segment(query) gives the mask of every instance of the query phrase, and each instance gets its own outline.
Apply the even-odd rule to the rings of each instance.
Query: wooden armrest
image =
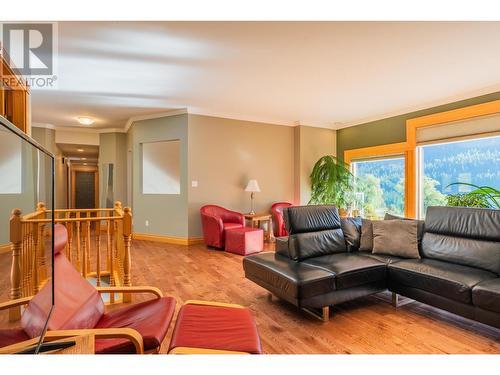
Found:
[[[208,306],[221,307],[238,308],[243,309],[246,307],[236,304],[225,303],[219,302],[210,301],[194,300],[188,300],[183,304],[186,305],[190,304],[193,305],[201,305]]]
[[[48,342],[78,336],[91,335],[95,338],[107,339],[114,338],[120,338],[127,339],[132,342],[135,347],[137,354],[144,354],[143,339],[139,332],[131,328],[104,328],[100,329],[89,329],[67,330],[61,330],[47,331],[43,341]],[[25,341],[0,348],[0,354],[9,354],[18,352],[24,349],[37,344],[40,338],[34,338]]]
[[[117,286],[115,287],[96,287],[96,290],[100,293],[150,293],[155,295],[159,298],[163,297],[161,290],[155,287],[147,286]]]
[[[45,336],[46,338],[50,338],[55,340],[70,337],[81,335],[93,335],[97,339],[103,339],[118,338],[129,339],[135,347],[137,354],[144,354],[143,339],[139,332],[131,328],[100,328],[96,329],[89,329],[67,330],[60,330],[48,331]]]
[[[25,297],[0,303],[0,310],[3,310],[8,309],[14,307],[21,306],[29,303],[33,296],[28,296],[30,297]]]

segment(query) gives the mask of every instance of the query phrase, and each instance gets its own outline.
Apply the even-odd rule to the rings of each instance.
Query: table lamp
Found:
[[[261,191],[259,186],[257,180],[254,179],[250,179],[245,189],[246,192],[251,192],[251,210],[250,214],[253,215],[255,214],[253,205],[254,195],[255,192],[259,192]]]

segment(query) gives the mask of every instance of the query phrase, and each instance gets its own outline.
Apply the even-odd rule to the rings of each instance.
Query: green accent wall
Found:
[[[337,155],[342,159],[345,150],[402,142],[406,141],[406,120],[413,118],[441,112],[500,99],[500,92],[493,93],[472,98],[409,113],[370,122],[338,130],[337,133]]]

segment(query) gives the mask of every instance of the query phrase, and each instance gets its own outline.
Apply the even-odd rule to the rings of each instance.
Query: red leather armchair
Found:
[[[287,230],[285,229],[285,225],[283,217],[283,208],[292,206],[292,204],[288,202],[276,202],[271,207],[271,212],[273,216],[273,222],[275,223],[274,232],[275,237],[287,236],[288,234]]]
[[[55,277],[54,290],[55,304],[48,325],[47,340],[51,340],[87,334],[93,334],[95,338],[95,350],[96,354],[115,353],[134,353],[157,352],[166,334],[173,316],[176,302],[173,297],[163,297],[159,289],[152,287],[94,287],[79,274],[63,253],[67,240],[67,232],[65,226],[57,224],[54,231],[55,249],[54,267]],[[6,308],[28,304],[21,318],[21,328],[0,330],[0,352],[6,352],[19,350],[19,346],[26,342],[27,346],[32,345],[33,338],[39,335],[45,322],[52,296],[51,285],[47,284],[33,297],[23,298],[0,304],[0,308]],[[149,293],[154,294],[156,298],[110,311],[106,313],[100,293]]]
[[[244,227],[245,223],[244,216],[240,213],[228,210],[222,207],[214,205],[204,205],[200,210],[204,240],[206,245],[218,248],[223,249],[225,245],[225,232],[227,229],[240,228]]]

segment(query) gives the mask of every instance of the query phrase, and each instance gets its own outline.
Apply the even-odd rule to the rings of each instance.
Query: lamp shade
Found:
[[[245,189],[246,192],[259,192],[261,191],[259,186],[257,180],[253,179],[250,179]]]

